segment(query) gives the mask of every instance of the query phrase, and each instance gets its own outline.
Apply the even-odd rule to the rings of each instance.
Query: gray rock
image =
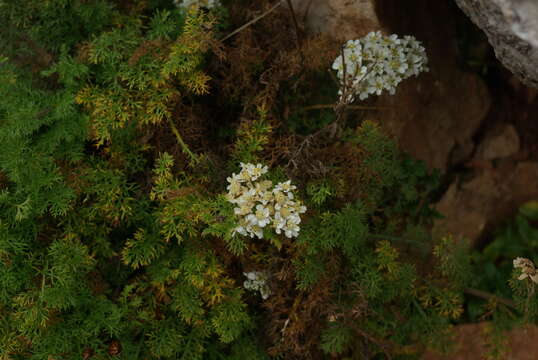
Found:
[[[356,0],[352,1],[346,0],[291,0],[298,18],[305,21],[308,32],[312,34],[323,33],[328,35],[335,39],[342,40],[356,39],[365,35],[371,31],[379,30],[381,26],[377,17],[374,0]]]
[[[526,84],[538,88],[538,1],[534,0],[455,0],[459,6],[472,20],[478,26],[485,32],[495,51],[497,57],[503,64]]]

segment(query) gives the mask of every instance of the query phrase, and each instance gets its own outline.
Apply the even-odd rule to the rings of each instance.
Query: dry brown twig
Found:
[[[467,294],[482,298],[482,299],[489,300],[493,299],[494,300],[509,307],[517,310],[516,304],[513,300],[504,298],[481,290],[470,288],[465,288],[464,291]]]
[[[223,42],[241,31],[246,28],[252,25],[271,13],[272,12],[278,7],[281,5],[281,0],[278,1],[278,2],[266,11],[257,17],[246,23],[230,33],[220,40]]]
[[[371,106],[353,105],[349,105],[348,104],[347,109],[354,110],[385,110],[392,109],[392,107],[384,106]],[[296,111],[298,112],[302,112],[310,110],[327,109],[335,108],[333,107],[336,105],[330,104],[317,104],[319,105],[314,105],[301,108]]]

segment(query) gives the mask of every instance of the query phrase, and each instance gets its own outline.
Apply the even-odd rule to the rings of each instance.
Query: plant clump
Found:
[[[493,307],[504,303],[525,314],[529,322],[538,319],[538,302],[534,292],[536,272],[531,263],[514,258],[535,244],[530,221],[517,220],[517,232],[526,242],[510,251],[495,245],[498,254],[484,263],[473,264],[469,249],[446,235],[440,239],[428,231],[438,214],[431,205],[440,183],[439,175],[401,151],[380,123],[369,120],[361,106],[350,106],[351,101],[394,89],[399,82],[426,69],[425,49],[412,37],[383,36],[378,32],[348,43],[334,64],[339,80],[334,81],[327,72],[339,48],[332,39],[304,34],[304,22],[287,7],[273,1],[71,0],[29,0],[22,2],[0,1],[0,100],[0,359],[257,360],[280,359],[298,360],[416,358],[427,348],[445,349],[450,343],[447,332],[455,322],[482,316],[513,318],[515,312]],[[514,300],[478,302],[473,312],[466,291],[472,286],[496,293],[484,280],[498,264],[510,268]],[[492,273],[504,285],[510,273]]]

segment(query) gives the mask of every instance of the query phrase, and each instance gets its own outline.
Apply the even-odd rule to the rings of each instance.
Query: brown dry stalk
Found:
[[[393,107],[381,106],[372,106],[352,105],[348,105],[347,104],[346,109],[357,110],[385,110],[390,109]],[[319,105],[314,105],[301,108],[296,111],[300,112],[307,111],[309,110],[326,109],[332,109],[336,106],[332,104],[317,104]]]
[[[500,303],[517,310],[517,308],[515,302],[509,299],[504,298],[481,290],[471,288],[467,288],[463,290],[465,293],[488,300],[493,299]]]
[[[278,2],[269,9],[263,13],[259,16],[246,23],[230,33],[220,40],[223,42],[229,38],[233,36],[249,26],[255,23],[272,12],[273,11],[279,6],[281,5],[281,1],[279,0]]]

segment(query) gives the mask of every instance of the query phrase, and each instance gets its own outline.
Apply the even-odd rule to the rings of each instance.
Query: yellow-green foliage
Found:
[[[201,12],[195,12],[193,9],[188,15],[185,21],[182,34],[170,45],[170,53],[161,68],[160,73],[162,77],[161,82],[167,81],[175,77],[179,80],[180,84],[193,93],[199,95],[208,93],[209,89],[208,83],[211,78],[201,70],[200,66],[203,62],[205,53],[216,43],[213,37],[212,29],[214,25],[214,20],[209,18]]]
[[[206,53],[215,42],[212,31],[213,21],[209,16],[202,13],[192,12],[187,15],[180,34],[176,35],[179,24],[168,11],[156,12],[149,29],[145,30],[140,22],[134,22],[103,33],[84,46],[84,59],[87,64],[96,66],[107,76],[96,84],[86,86],[79,91],[76,98],[77,103],[84,105],[91,114],[92,135],[99,146],[111,140],[113,130],[124,128],[130,121],[140,126],[160,123],[166,119],[171,119],[174,103],[187,94],[201,95],[208,92],[210,78],[201,68]]]

